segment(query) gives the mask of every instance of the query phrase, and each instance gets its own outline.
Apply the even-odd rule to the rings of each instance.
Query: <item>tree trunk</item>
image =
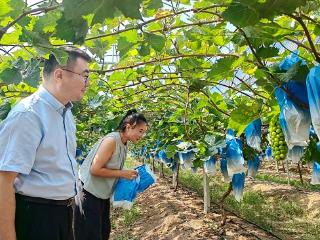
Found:
[[[224,203],[225,199],[229,196],[232,191],[232,181],[231,183],[230,181],[229,186],[227,190],[222,197],[220,201],[220,208],[222,216],[221,226],[224,226],[226,222],[226,216],[224,208]]]
[[[303,181],[302,170],[299,162],[297,165],[300,179],[301,184],[303,185],[304,183]]]

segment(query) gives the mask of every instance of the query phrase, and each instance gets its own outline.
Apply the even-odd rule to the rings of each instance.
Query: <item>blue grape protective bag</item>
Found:
[[[283,87],[292,95],[301,102],[307,105],[309,104],[307,90],[306,82],[301,82],[294,79],[287,81],[287,83],[283,83]],[[301,62],[300,64],[305,66],[307,65],[305,61],[300,59],[298,55],[298,50],[295,50],[291,55],[286,57],[279,65],[280,70],[285,71],[286,71],[290,70],[293,66],[299,62]]]
[[[287,144],[289,149],[291,149],[295,146],[306,146],[308,145],[311,120],[310,114],[308,110],[300,108],[293,102],[281,88],[277,87],[275,91],[276,98],[280,108],[280,113],[279,117],[280,125],[284,134],[285,138]]]
[[[230,182],[230,178],[228,173],[227,164],[227,160],[225,158],[221,158],[220,163],[220,169],[224,178],[225,183],[226,182]]]
[[[161,162],[160,161],[160,159],[159,152],[156,152],[154,155],[154,157],[155,161]]]
[[[235,133],[233,129],[229,128],[228,130],[227,128],[226,137],[226,141],[228,141],[234,138],[235,137]]]
[[[236,173],[238,174],[234,174],[232,178],[232,186],[233,194],[236,200],[239,202],[241,201],[243,197],[243,193],[245,181],[245,173]]]
[[[150,168],[149,165],[144,164],[134,169],[138,171],[139,181],[138,185],[137,192],[142,192],[144,191],[150,186],[156,182],[156,177],[155,175]]]
[[[115,186],[112,198],[112,202],[114,207],[122,207],[127,209],[131,208],[138,193],[145,191],[147,188],[156,182],[156,178],[154,174],[151,170],[149,166],[144,164],[136,168],[138,172],[138,174],[137,178],[130,180],[122,178],[119,178]]]
[[[260,166],[260,158],[259,156],[255,154],[254,159],[249,159],[248,162],[248,174],[247,174],[248,176],[253,178],[254,177],[255,177],[257,173]]]
[[[160,152],[159,150],[159,155],[158,153],[160,161],[167,165],[169,167],[171,167],[172,166],[174,161],[173,160],[172,158],[168,158],[166,153],[165,150],[161,150]]]
[[[294,146],[293,148],[288,150],[287,157],[288,160],[290,160],[294,163],[299,163],[299,162],[303,156],[304,152],[304,147],[300,146]]]
[[[176,152],[178,153],[179,161],[180,159],[180,164],[182,164],[187,161],[193,160],[195,156],[195,152],[191,149],[190,150],[180,151]]]
[[[313,164],[313,169],[311,181],[310,183],[313,185],[317,185],[320,184],[320,164],[318,162],[314,161]]]
[[[273,159],[272,156],[272,150],[271,146],[267,146],[266,150],[265,151],[265,159],[268,160],[268,161]]]
[[[317,67],[312,68],[309,73],[307,77],[307,87],[308,93],[309,105],[311,116],[312,123],[314,130],[316,133],[319,139],[320,139],[320,66],[315,66]]]
[[[241,173],[245,172],[244,164],[244,160],[241,147],[241,143],[235,138],[231,139],[232,140],[227,141],[226,154],[227,165],[228,173],[231,178],[234,174]]]
[[[139,176],[138,177],[132,180],[125,179],[123,178],[119,178],[116,184],[112,198],[112,202],[114,207],[122,207],[128,209],[132,207],[135,198],[136,198],[138,186]]]
[[[187,169],[191,169],[193,166],[193,161],[195,157],[195,153],[192,148],[188,150],[182,151],[178,151],[177,154],[178,158],[179,158],[182,168]]]
[[[295,50],[291,55],[286,57],[281,63],[280,61],[279,68],[282,70],[286,71],[290,69],[293,65],[302,60],[300,58],[298,55],[298,50]],[[302,61],[302,64],[306,65],[305,61]]]
[[[204,169],[205,173],[212,175],[214,175],[216,171],[216,160],[215,156],[210,156],[204,163]]]
[[[261,128],[262,122],[261,124],[261,119],[257,119],[253,121],[246,127],[245,132],[246,141],[249,146],[258,151],[261,151]]]

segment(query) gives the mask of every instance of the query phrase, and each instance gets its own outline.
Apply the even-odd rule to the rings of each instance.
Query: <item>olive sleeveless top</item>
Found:
[[[113,132],[108,134],[104,137],[99,140],[93,147],[84,161],[80,167],[79,173],[79,177],[83,184],[83,188],[90,193],[96,197],[102,199],[106,199],[110,198],[112,194],[114,189],[114,185],[116,184],[117,178],[109,178],[99,177],[91,175],[90,170],[93,160],[103,140],[110,137],[115,139],[116,147],[114,152],[110,160],[106,164],[106,168],[113,169],[122,169],[127,153],[127,145],[123,144],[120,136],[120,132]]]

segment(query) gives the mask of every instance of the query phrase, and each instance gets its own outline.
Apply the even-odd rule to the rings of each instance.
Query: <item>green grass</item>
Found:
[[[264,174],[263,173],[259,173],[258,175],[257,173],[256,179],[264,181],[267,181],[280,184],[288,184],[288,183],[287,179],[282,177]],[[303,190],[316,191],[320,191],[320,185],[312,185],[308,183],[301,184],[300,180],[291,179],[290,181],[290,185],[298,189]]]
[[[311,224],[307,224],[303,227],[306,229],[306,238],[304,239],[313,240],[319,240],[320,232],[320,221],[319,223]]]
[[[134,206],[130,209],[124,209],[120,208],[114,209],[112,218],[111,219],[112,229],[118,232],[114,240],[136,240],[136,239],[130,232],[130,228],[140,216],[139,210],[137,206],[133,205]]]
[[[127,233],[123,233],[123,234],[118,235],[113,239],[116,240],[138,240],[138,239],[131,235]]]
[[[122,210],[122,214],[124,218],[123,222],[126,227],[128,227],[130,226],[139,218],[140,214],[138,209],[135,205],[130,209],[124,209]]]

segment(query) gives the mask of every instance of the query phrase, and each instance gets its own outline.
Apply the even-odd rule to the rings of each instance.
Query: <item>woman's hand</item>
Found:
[[[129,180],[131,180],[137,177],[138,176],[138,172],[135,170],[122,170],[122,174],[121,174],[123,178],[125,178]]]

